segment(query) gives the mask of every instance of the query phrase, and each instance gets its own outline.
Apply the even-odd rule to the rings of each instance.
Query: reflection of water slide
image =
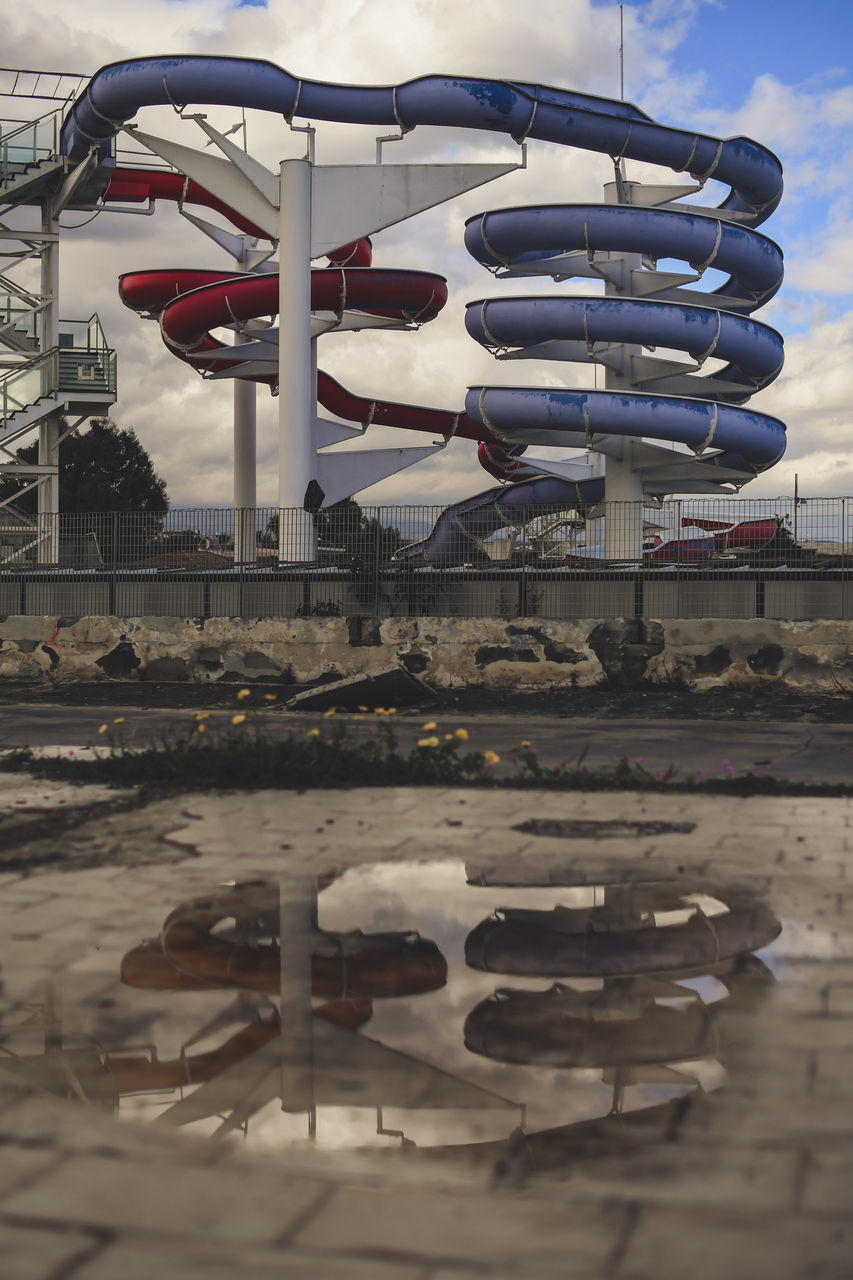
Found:
[[[518,459],[529,442],[596,450],[625,461],[625,441],[631,441],[630,467],[641,475],[643,493],[713,492],[726,483],[739,485],[778,461],[784,450],[784,427],[778,420],[740,407],[752,394],[770,383],[782,366],[781,338],[749,316],[777,291],[782,278],[781,251],[754,229],[769,217],[781,199],[781,167],[771,152],[746,138],[719,139],[661,125],[630,104],[531,84],[429,75],[396,87],[351,87],[300,80],[269,63],[229,58],[141,58],[99,71],[64,121],[62,147],[72,158],[109,139],[144,104],[220,103],[273,111],[283,116],[397,127],[406,132],[420,124],[503,132],[517,141],[540,139],[686,172],[699,190],[710,177],[731,188],[716,210],[672,203],[689,188],[643,188],[625,181],[617,165],[617,206],[565,205],[500,210],[469,220],[465,244],[482,265],[504,276],[592,276],[631,296],[516,298],[470,303],[466,323],[471,336],[500,357],[596,361],[612,368],[621,343],[619,388],[590,391],[512,387],[471,387],[463,414],[396,405],[353,395],[321,375],[317,392],[324,405],[343,418],[479,439],[484,467],[511,483],[449,507],[429,537],[403,553],[408,560],[446,564],[465,559],[474,541],[517,519],[525,509],[588,508],[605,496],[605,482],[577,464]],[[160,297],[146,309],[163,312],[163,333],[173,350],[220,374],[235,372],[269,381],[273,354],[256,341],[218,367],[206,329],[233,320],[232,306],[245,318],[274,314],[277,289],[246,278],[238,283],[219,276],[183,306]],[[413,307],[400,272],[392,301],[368,284],[354,303],[348,272],[332,312],[349,305],[391,320],[424,319],[439,310],[437,299]],[[167,195],[227,209],[192,184],[156,191],[137,175],[117,173],[106,199],[141,200]],[[725,282],[707,295],[685,288],[710,268],[727,274]],[[691,364],[641,355],[641,348],[659,346],[685,353]],[[683,444],[695,455],[674,454],[642,440]],[[659,272],[657,259],[686,262],[687,272]],[[709,357],[724,365],[714,373],[701,372]],[[192,284],[182,273],[172,273],[180,290]],[[178,334],[179,316],[190,326]]]
[[[278,992],[281,985],[279,902],[278,885],[258,881],[183,904],[168,915],[159,938],[133,949],[122,959],[122,979],[129,985],[161,990],[193,990],[229,987],[268,993]],[[426,992],[445,985],[447,965],[435,943],[412,932],[365,934],[359,930],[337,934],[315,929],[310,934],[312,995],[326,999],[360,1001]]]
[[[782,928],[774,913],[748,890],[732,886],[695,893],[677,883],[617,883],[595,889],[604,899],[591,907],[542,910],[501,910],[475,928],[466,939],[466,961],[471,968],[531,978],[558,975],[565,979],[545,991],[501,987],[471,1010],[465,1021],[465,1044],[471,1052],[497,1062],[560,1069],[602,1069],[602,1082],[613,1087],[613,1104],[607,1116],[532,1132],[519,1128],[505,1141],[459,1145],[441,1151],[466,1163],[491,1165],[495,1178],[525,1181],[531,1174],[566,1174],[580,1162],[673,1140],[687,1109],[707,1102],[698,1068],[714,1060],[725,1062],[725,1048],[744,1039],[749,1020],[776,982],[771,972],[753,951],[773,941]],[[489,871],[469,870],[469,883],[520,886],[585,883],[581,873],[538,876],[511,866]],[[631,1085],[691,1087],[691,1093],[666,1103],[625,1112],[625,1089]],[[589,978],[601,979],[601,985],[591,990]]]
[[[726,998],[707,1005],[694,990],[674,976],[607,978],[599,990],[578,990],[564,983],[555,983],[547,992],[500,988],[470,1011],[465,1024],[465,1046],[476,1053],[498,1061],[550,1067],[609,1068],[692,1060],[717,1055],[726,1040],[720,1033],[720,1019],[733,1012],[749,1011],[774,982],[771,974],[757,957],[742,955],[726,964],[708,967],[702,978],[713,978],[726,989]]]
[[[466,962],[473,968],[505,974],[559,977],[611,977],[681,970],[697,970],[768,945],[782,929],[770,907],[749,897],[742,903],[728,894],[725,909],[711,914],[679,892],[668,892],[656,886],[652,892],[635,886],[611,890],[606,904],[581,910],[558,907],[551,911],[501,908],[471,931],[466,942]]]

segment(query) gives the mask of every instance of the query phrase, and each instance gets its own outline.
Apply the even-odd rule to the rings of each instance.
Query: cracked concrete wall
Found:
[[[337,618],[239,620],[230,618],[9,616],[0,618],[0,680],[43,680],[47,682],[126,680],[310,684],[375,671],[397,662],[432,686],[444,688],[482,686],[523,691],[566,686],[592,686],[604,680],[629,687],[643,680],[661,684],[677,680],[700,692],[718,686],[780,685],[803,691],[844,692],[853,690],[853,622],[832,620],[795,622],[772,619],[588,619],[568,620],[424,617],[399,619]]]

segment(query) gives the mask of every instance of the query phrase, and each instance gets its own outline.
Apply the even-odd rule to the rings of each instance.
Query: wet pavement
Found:
[[[76,817],[50,831],[16,829],[17,870],[0,874],[0,1237],[5,1275],[20,1280],[276,1275],[455,1280],[517,1276],[642,1280],[729,1275],[829,1280],[853,1275],[853,1084],[849,1067],[853,1038],[853,799],[411,789],[179,796],[135,808],[135,796],[0,775],[0,811],[73,807]]]

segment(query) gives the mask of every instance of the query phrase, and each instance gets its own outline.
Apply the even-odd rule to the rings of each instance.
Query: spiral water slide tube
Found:
[[[779,248],[756,230],[776,209],[782,194],[781,165],[770,151],[747,138],[720,139],[660,124],[630,104],[535,84],[430,75],[394,87],[349,86],[302,80],[265,61],[191,56],[146,58],[109,65],[96,74],[64,119],[62,152],[76,159],[107,142],[144,105],[222,104],[274,111],[290,122],[295,117],[398,128],[404,133],[422,124],[506,133],[517,142],[538,139],[686,172],[700,188],[711,178],[730,188],[719,206],[558,205],[498,210],[468,221],[465,243],[478,261],[497,274],[608,275],[600,254],[637,253],[652,268],[660,258],[683,260],[691,270],[648,297],[522,298],[487,300],[469,304],[465,322],[470,334],[498,356],[573,359],[603,358],[614,342],[674,348],[693,358],[693,369],[633,378],[644,390],[569,390],[521,387],[471,387],[464,416],[366,400],[320,378],[320,399],[342,417],[477,438],[486,468],[514,482],[449,507],[427,539],[406,550],[407,558],[434,563],[459,561],[459,542],[487,536],[529,508],[589,507],[605,496],[602,478],[569,481],[521,462],[518,455],[527,444],[607,449],[607,441],[627,437],[685,445],[696,456],[696,481],[684,480],[683,463],[668,475],[657,450],[643,474],[643,490],[651,495],[747,481],[782,458],[786,431],[779,420],[741,407],[751,394],[769,384],[782,366],[782,342],[776,332],[750,316],[776,293],[783,275]],[[196,328],[169,339],[184,356],[211,342],[196,325],[216,294],[186,303]],[[724,283],[706,295],[684,287],[710,268],[727,274]],[[699,372],[709,357],[726,363],[711,376]],[[590,269],[574,271],[582,258]]]

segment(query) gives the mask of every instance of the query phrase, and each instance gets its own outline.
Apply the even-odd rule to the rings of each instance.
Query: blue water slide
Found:
[[[682,351],[701,364],[710,356],[729,363],[713,375],[715,381],[731,383],[731,390],[716,390],[717,397],[739,403],[770,383],[780,372],[783,361],[783,339],[774,329],[745,317],[730,314],[708,307],[652,300],[574,297],[568,296],[481,300],[467,304],[465,322],[468,333],[479,343],[496,353],[512,348],[525,349],[567,341],[586,343],[619,343],[664,347]],[[696,396],[704,396],[702,375],[697,376],[685,366],[696,386]]]
[[[445,567],[468,563],[476,553],[479,543],[507,525],[521,526],[533,517],[573,508],[582,510],[602,500],[604,496],[604,478],[572,483],[552,475],[541,475],[531,480],[495,487],[447,507],[441,514],[427,537],[400,548],[393,557],[396,563],[406,563],[413,567],[425,565]]]
[[[632,203],[633,184],[621,183],[620,204],[523,207],[487,212],[468,221],[464,241],[475,258],[498,276],[551,275],[558,280],[574,275],[607,277],[607,254],[640,254],[643,269],[655,273],[659,259],[683,261],[691,274],[641,279],[641,291],[610,287],[607,297],[511,298],[471,303],[465,316],[469,333],[500,357],[598,358],[609,343],[675,349],[693,358],[695,368],[649,370],[648,360],[633,381],[644,390],[579,391],[515,387],[469,388],[466,404],[469,415],[509,447],[537,443],[587,448],[599,438],[621,436],[683,444],[697,456],[696,474],[741,483],[777,461],[784,451],[784,425],[773,417],[736,407],[779,374],[783,345],[776,331],[748,317],[775,295],[783,276],[779,246],[756,231],[782,199],[782,168],[773,152],[746,137],[722,139],[661,124],[631,104],[531,83],[436,75],[425,76],[396,86],[351,86],[303,80],[264,60],[191,56],[139,58],[99,70],[65,117],[61,150],[74,159],[100,149],[145,105],[233,105],[275,112],[285,117],[412,129],[423,124],[506,133],[518,143],[533,138],[685,172],[701,188],[710,178],[730,188],[716,208],[687,204],[664,208]],[[429,538],[402,553],[404,558],[449,564],[471,545],[531,506],[588,508],[605,496],[603,479],[571,482],[546,473],[450,506]],[[692,287],[708,269],[727,277],[708,293]],[[648,492],[679,491],[678,480],[667,490],[658,474]],[[700,371],[708,358],[724,365],[708,375]]]
[[[266,110],[283,116],[412,129],[424,124],[507,133],[517,141],[532,138],[669,167],[701,181],[713,178],[732,188],[719,208],[727,213],[744,215],[751,225],[758,225],[771,215],[782,195],[782,169],[776,155],[748,138],[721,139],[660,124],[631,104],[536,84],[440,75],[424,76],[397,86],[377,87],[342,85],[300,79],[271,63],[260,60],[197,56],[147,57],[111,64],[99,70],[67,114],[61,134],[61,150],[73,158],[83,157],[93,146],[107,141],[145,105],[219,104]]]
[[[547,446],[566,444],[583,449],[596,434],[639,436],[668,442],[677,440],[696,452],[713,447],[727,456],[725,464],[717,453],[706,460],[706,466],[724,466],[754,474],[776,463],[785,451],[785,425],[768,415],[705,400],[627,392],[511,387],[470,387],[466,397],[466,412],[500,437],[512,443],[534,441]]]
[[[709,216],[709,210],[682,211],[614,205],[564,204],[507,208],[477,215],[466,222],[465,245],[471,255],[486,268],[497,271],[512,267],[514,275],[523,275],[525,265],[554,260],[553,274],[560,274],[560,257],[567,252],[616,252],[644,254],[653,259],[676,259],[699,274],[711,268],[727,274],[729,279],[707,295],[681,288],[661,290],[655,297],[665,300],[703,301],[749,313],[772,299],[783,280],[783,254],[777,245],[765,235]]]
[[[585,449],[594,433],[678,440],[694,450],[715,446],[715,451],[701,459],[701,471],[710,479],[715,469],[728,478],[731,472],[756,473],[778,461],[785,449],[785,425],[770,416],[707,401],[671,397],[587,391],[470,387],[466,399],[467,414],[508,442],[536,440],[540,444]],[[605,497],[605,481],[600,477],[572,482],[547,474],[529,480],[496,487],[452,505],[442,512],[429,536],[399,549],[395,561],[444,566],[469,562],[479,542],[507,524],[522,524],[531,517],[573,508],[585,513]],[[515,425],[519,419],[525,424],[521,430]]]

